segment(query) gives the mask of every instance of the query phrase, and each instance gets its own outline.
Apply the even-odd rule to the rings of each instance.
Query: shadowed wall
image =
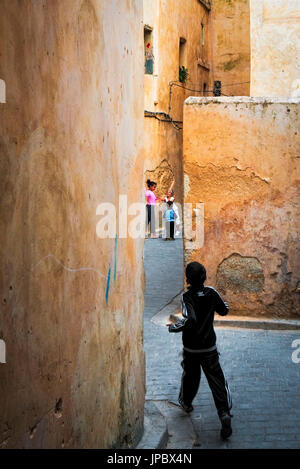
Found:
[[[102,202],[118,203],[119,194],[127,194],[129,203],[143,199],[143,76],[142,1],[136,0],[102,2],[98,0],[2,0],[0,16],[0,78],[6,82],[6,103],[0,103],[1,203],[1,309],[0,338],[6,342],[6,364],[0,364],[0,446],[4,448],[22,447],[29,448],[102,448],[116,446],[131,446],[139,438],[143,424],[144,386],[144,356],[142,343],[143,287],[143,241],[130,239],[99,239],[96,234],[96,208]]]

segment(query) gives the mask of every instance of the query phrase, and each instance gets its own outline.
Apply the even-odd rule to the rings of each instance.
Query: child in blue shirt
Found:
[[[174,236],[175,220],[177,216],[173,208],[173,201],[169,200],[167,203],[167,208],[164,214],[166,233],[166,240],[175,240]]]

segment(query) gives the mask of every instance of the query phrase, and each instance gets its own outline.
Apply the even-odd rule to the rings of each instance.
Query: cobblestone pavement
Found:
[[[190,439],[191,447],[200,448],[300,448],[300,364],[293,363],[291,356],[293,351],[292,342],[296,339],[300,339],[300,331],[279,331],[226,328],[216,328],[217,342],[220,354],[220,361],[232,392],[233,401],[232,418],[233,436],[224,443],[219,436],[220,425],[206,378],[202,375],[199,391],[194,401],[194,412],[188,417],[179,409],[175,407],[173,412],[182,412],[182,418],[190,420],[194,431],[194,437]],[[145,257],[146,285],[144,331],[144,346],[146,354],[146,372],[147,400],[157,401],[160,408],[167,405],[166,400],[177,400],[181,376],[181,334],[169,334],[167,328],[151,323],[151,317],[182,290],[182,242],[178,239],[172,243],[159,239],[145,241]],[[178,448],[187,447],[183,435],[181,440],[181,427],[180,420],[175,430],[174,443],[167,447]],[[172,406],[168,406],[167,417],[172,413]],[[186,428],[186,423],[182,428],[182,433]]]

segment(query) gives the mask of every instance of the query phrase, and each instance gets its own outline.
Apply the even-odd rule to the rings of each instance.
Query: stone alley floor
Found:
[[[169,437],[167,449],[214,448],[300,448],[300,363],[293,363],[292,358],[293,349],[292,344],[295,339],[300,339],[300,331],[280,331],[228,328],[222,327],[216,328],[217,340],[221,363],[232,393],[233,401],[232,418],[233,436],[224,443],[219,436],[220,425],[206,378],[202,374],[199,392],[194,401],[194,412],[188,416],[179,408],[169,404],[168,400],[177,401],[181,376],[181,334],[169,334],[166,326],[154,324],[151,318],[182,290],[182,265],[183,259],[182,240],[178,239],[172,242],[161,239],[146,239],[145,244],[145,262],[146,282],[144,328],[144,347],[146,354],[146,382],[147,390],[146,399],[154,402],[167,420]]]

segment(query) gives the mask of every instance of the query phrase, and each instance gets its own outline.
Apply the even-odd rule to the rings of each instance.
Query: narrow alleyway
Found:
[[[145,305],[145,326],[151,320],[152,316],[165,306],[170,300],[181,292],[183,288],[183,246],[182,239],[176,238],[176,241],[166,241],[162,238],[145,240],[144,262],[146,278]]]
[[[182,242],[178,239],[174,242],[165,242],[159,239],[145,241],[145,260],[146,282],[144,329],[144,347],[146,354],[146,382],[147,390],[146,399],[154,402],[167,420],[169,439],[167,447],[171,449],[210,448],[300,448],[300,363],[292,363],[292,342],[300,337],[300,331],[281,331],[228,328],[222,327],[216,329],[220,359],[233,395],[233,436],[225,443],[219,437],[220,425],[205,377],[202,374],[200,390],[194,402],[194,412],[189,416],[178,408],[168,404],[168,400],[177,400],[181,376],[181,334],[169,334],[166,326],[153,323],[150,319],[182,290],[183,262]]]

